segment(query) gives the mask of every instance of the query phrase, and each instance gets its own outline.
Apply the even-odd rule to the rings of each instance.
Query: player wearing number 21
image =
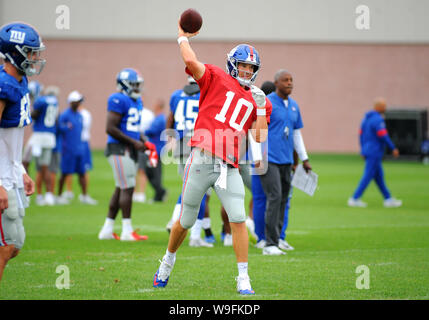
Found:
[[[138,235],[131,225],[131,217],[132,200],[136,179],[138,151],[150,150],[149,161],[157,161],[157,155],[155,147],[152,143],[144,141],[140,134],[140,127],[141,115],[143,106],[141,96],[141,88],[143,79],[139,72],[131,68],[125,68],[120,71],[116,78],[117,88],[117,92],[113,93],[108,99],[107,106],[107,111],[106,131],[108,135],[107,144],[105,153],[112,168],[115,181],[115,188],[110,201],[107,217],[103,226],[98,236],[99,240],[119,239],[125,241],[135,241],[146,240],[147,236]],[[113,233],[114,223],[120,209],[122,212],[122,232],[120,237]]]
[[[153,279],[153,287],[165,287],[175,262],[176,252],[185,238],[188,230],[195,223],[202,198],[208,189],[213,187],[227,212],[231,225],[234,249],[238,267],[237,290],[241,295],[254,294],[248,274],[248,236],[245,224],[244,187],[238,168],[241,140],[246,137],[249,129],[256,142],[263,142],[267,135],[267,129],[272,107],[262,91],[253,85],[260,67],[259,53],[250,45],[242,44],[233,48],[227,56],[227,72],[216,66],[201,63],[191,47],[188,39],[198,34],[184,32],[179,23],[178,30],[178,40],[181,56],[186,66],[186,72],[196,80],[201,90],[198,115],[194,129],[194,134],[190,142],[193,149],[187,161],[183,177],[182,196],[182,205],[179,219],[172,227],[167,250]]]

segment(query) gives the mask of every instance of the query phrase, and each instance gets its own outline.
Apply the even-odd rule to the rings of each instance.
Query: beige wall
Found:
[[[330,44],[299,44],[252,42],[261,55],[262,67],[256,83],[260,86],[263,81],[272,79],[276,69],[287,68],[294,76],[295,88],[292,95],[300,105],[304,122],[304,140],[309,151],[352,152],[359,150],[357,134],[362,114],[371,107],[372,100],[377,96],[385,96],[390,106],[429,106],[429,45],[352,45]],[[115,76],[120,69],[129,66],[140,70],[145,80],[144,87],[144,104],[149,107],[158,98],[163,98],[167,103],[172,92],[185,84],[186,78],[176,41],[96,41],[74,40],[47,40],[46,57],[48,61],[44,71],[37,79],[46,85],[55,84],[61,88],[61,108],[65,109],[67,93],[76,89],[82,92],[86,98],[85,106],[93,113],[92,146],[96,148],[103,148],[106,140],[104,130],[106,114],[106,102],[109,95],[115,91]],[[193,41],[192,45],[201,61],[224,67],[227,52],[238,43]]]
[[[429,20],[427,16],[429,9],[429,1],[425,0],[268,0],[250,0],[242,1],[220,0],[212,1],[202,0],[111,0],[1,0],[0,5],[0,23],[16,20],[26,21],[37,27],[43,37],[65,39],[99,39],[174,40],[177,34],[177,19],[186,8],[197,8],[205,20],[200,34],[201,39],[215,41],[268,41],[372,43],[429,43]],[[360,14],[355,11],[361,5],[366,5],[369,11],[369,30],[357,30],[355,23]],[[56,11],[59,6],[68,6],[70,29],[59,29],[56,22],[62,11]]]

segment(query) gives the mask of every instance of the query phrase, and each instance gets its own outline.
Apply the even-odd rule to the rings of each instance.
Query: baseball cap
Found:
[[[68,102],[69,103],[83,101],[84,98],[82,94],[75,90],[70,93],[67,100]]]

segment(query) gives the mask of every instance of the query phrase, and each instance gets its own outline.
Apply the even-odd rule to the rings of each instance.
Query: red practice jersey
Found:
[[[190,146],[205,149],[235,167],[238,167],[238,163],[241,152],[240,148],[241,144],[242,138],[246,136],[253,123],[257,118],[256,112],[257,106],[252,96],[250,89],[244,89],[237,80],[218,67],[210,64],[205,64],[205,74],[197,82],[200,88],[200,95],[198,116],[194,128],[194,134],[190,141]],[[266,98],[266,116],[268,124],[272,110],[272,103]],[[188,69],[186,72],[191,75]]]

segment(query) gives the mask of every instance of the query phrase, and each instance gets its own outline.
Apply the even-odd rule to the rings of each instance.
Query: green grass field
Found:
[[[101,152],[94,152],[94,169],[91,173],[90,194],[100,202],[97,206],[81,205],[76,198],[70,206],[38,207],[33,204],[26,212],[25,225],[27,236],[25,246],[18,257],[10,261],[5,271],[0,288],[0,299],[149,299],[162,300],[203,299],[257,299],[261,300],[294,299],[429,299],[429,167],[419,163],[399,162],[384,162],[387,183],[393,194],[405,203],[401,208],[387,209],[383,207],[381,195],[372,183],[362,199],[368,203],[368,208],[348,208],[346,203],[357,184],[363,170],[363,162],[358,155],[313,155],[311,161],[314,171],[319,174],[319,188],[313,198],[296,189],[291,206],[288,240],[296,249],[285,256],[267,257],[251,244],[249,248],[249,272],[256,295],[252,297],[240,297],[235,290],[237,270],[233,249],[220,244],[220,203],[214,193],[210,201],[212,227],[218,241],[213,248],[190,248],[187,239],[178,252],[176,264],[166,289],[152,288],[152,279],[166,248],[168,237],[165,226],[170,217],[182,184],[174,164],[164,168],[164,183],[169,191],[168,202],[161,204],[133,204],[133,226],[149,236],[149,240],[137,243],[98,240],[97,235],[105,219],[109,199],[114,185],[111,169]],[[70,289],[57,290],[56,281],[60,274],[55,272],[59,265],[66,265],[70,272]],[[369,289],[356,289],[356,282],[361,273],[355,273],[360,264],[369,267]],[[121,219],[117,219],[115,231],[121,232]],[[74,177],[74,191],[78,194],[77,181]],[[153,194],[149,186],[148,196]],[[246,194],[247,203],[251,194]]]

